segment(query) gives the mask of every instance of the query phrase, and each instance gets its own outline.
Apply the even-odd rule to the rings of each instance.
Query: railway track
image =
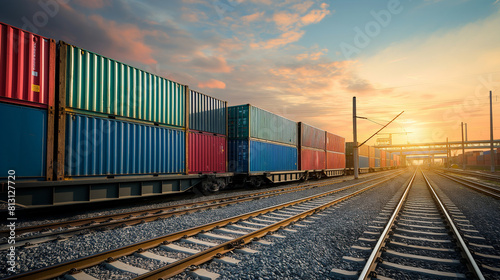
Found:
[[[483,183],[475,181],[460,177],[461,176],[455,176],[441,172],[435,172],[438,174],[453,181],[461,184],[475,190],[485,194],[497,198],[495,199],[500,199],[500,186],[497,187],[493,186]]]
[[[65,275],[74,279],[93,279],[91,275],[106,275],[105,271],[111,269],[134,275],[139,279],[164,279],[178,274],[187,270],[195,275],[208,272],[195,268],[196,266],[213,259],[231,264],[239,261],[224,255],[229,252],[238,251],[245,253],[255,253],[243,246],[252,242],[259,242],[265,245],[269,245],[269,241],[261,240],[262,237],[269,236],[276,238],[283,238],[278,234],[272,234],[282,230],[294,231],[285,227],[292,225],[300,226],[300,223],[307,223],[309,219],[314,219],[313,215],[321,215],[321,211],[331,206],[375,187],[402,174],[398,173],[383,179],[379,178],[370,180],[371,184],[341,196],[337,192],[345,190],[361,183],[330,191],[226,219],[185,230],[113,250],[15,276],[6,279],[48,279]],[[158,265],[153,271],[133,265],[138,259],[155,260]],[[366,181],[362,184],[370,183]]]
[[[462,175],[468,175],[484,179],[496,182],[500,182],[500,177],[499,175],[489,174],[484,172],[472,171],[457,170],[451,169],[441,169],[446,172],[459,174]]]
[[[355,259],[365,264],[360,272],[334,270],[331,272],[347,275],[360,277],[358,279],[386,278],[399,279],[443,279],[447,278],[460,279],[465,278],[484,279],[479,267],[456,225],[457,209],[449,205],[445,206],[441,199],[424,174],[416,171],[400,199],[394,203],[395,207],[392,212],[384,213],[387,223],[381,230],[379,238],[370,240],[375,243],[368,259]]]
[[[0,245],[0,251],[9,249],[12,246],[16,247],[21,246],[32,246],[41,243],[57,240],[65,240],[79,234],[87,234],[93,231],[100,230],[107,230],[122,227],[135,225],[167,218],[173,216],[186,214],[204,210],[222,207],[233,204],[275,196],[324,186],[340,182],[343,180],[335,179],[302,185],[258,192],[245,195],[240,195],[197,202],[183,204],[145,210],[131,211],[123,213],[71,220],[33,226],[17,228],[16,233],[18,236],[14,245],[6,243],[9,234],[9,230],[4,230],[0,231],[0,237],[5,239]],[[386,174],[357,183],[337,190],[340,191],[363,184],[370,183],[386,176]]]

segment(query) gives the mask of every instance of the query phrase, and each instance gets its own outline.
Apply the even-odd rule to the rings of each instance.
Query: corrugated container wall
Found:
[[[6,178],[9,170],[14,170],[16,179],[27,178],[39,179],[43,180],[46,176],[47,158],[47,110],[36,108],[31,108],[13,104],[0,103],[0,129],[4,134],[0,139],[0,170],[2,170],[1,178]]]
[[[214,133],[226,136],[227,102],[223,101],[195,91],[191,90],[190,89],[189,111],[189,129]]]
[[[302,146],[307,147],[319,149],[325,149],[326,141],[326,136],[325,131],[306,124],[302,122],[298,123],[300,134],[301,140],[299,144]]]
[[[146,125],[138,123],[67,113],[66,118],[66,131],[65,176],[92,176],[115,175],[156,174],[179,174],[185,172],[185,131],[157,126]]]
[[[369,158],[366,156],[359,156],[359,168],[369,168]]]
[[[227,152],[226,145],[226,137],[206,133],[194,132],[189,132],[188,169],[189,167],[188,173],[192,174],[203,173],[221,173],[226,172],[226,156]]]
[[[49,106],[54,106],[56,57],[56,44],[54,40],[31,33],[0,22],[0,100],[7,102],[46,108]]]
[[[345,153],[345,138],[331,133],[330,132],[326,132],[326,150],[331,151],[333,151],[341,153]]]
[[[358,148],[358,155],[361,156],[369,157],[369,146],[365,144],[365,145],[362,146]],[[353,152],[353,142],[347,142],[346,145],[346,154],[352,154]],[[358,145],[360,144],[359,142]]]
[[[364,145],[358,148],[359,155],[362,156],[369,157],[369,146],[365,144]]]
[[[297,123],[288,119],[256,107],[255,107],[248,104],[244,105],[233,106],[229,107],[229,138],[235,139],[256,138],[264,140],[274,141],[280,143],[296,145],[298,132]]]
[[[369,168],[369,158],[365,156],[359,156],[359,168]],[[346,154],[346,168],[350,168],[352,169],[354,164],[353,161],[353,155],[351,154]]]
[[[290,171],[297,170],[297,148],[290,146],[245,139],[231,139],[228,141],[229,149],[229,172],[253,172],[276,171]]]
[[[326,153],[327,159],[326,158],[327,163],[326,165],[326,169],[343,169],[346,167],[346,163],[345,161],[346,159],[345,154],[341,153],[327,151]]]
[[[111,115],[180,127],[185,127],[186,87],[180,84],[92,52],[68,44],[60,41],[60,66],[65,82],[61,84],[60,92],[67,92],[59,98],[65,98],[66,107],[76,110],[82,110],[85,114],[106,115]]]
[[[301,147],[300,152],[300,164],[299,169],[302,170],[322,170],[326,168],[326,162],[325,155],[326,157],[325,151],[321,150],[314,149],[310,149],[305,147]]]

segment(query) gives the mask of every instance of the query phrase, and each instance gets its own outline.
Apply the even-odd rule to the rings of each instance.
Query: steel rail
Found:
[[[479,172],[469,171],[460,170],[448,169],[440,169],[446,172],[464,175],[470,175],[475,176],[480,178],[489,179],[498,182],[500,182],[500,176],[496,175]]]
[[[476,182],[462,178],[460,178],[446,174],[441,172],[437,172],[435,173],[439,175],[470,188],[482,193],[493,197],[497,199],[500,199],[500,189],[490,186]]]
[[[377,265],[377,261],[381,254],[381,250],[386,244],[389,233],[394,224],[395,221],[408,195],[410,189],[415,179],[417,173],[416,169],[404,192],[401,197],[399,202],[389,220],[375,246],[359,276],[359,280],[369,279],[371,277],[371,273]]]
[[[435,190],[425,175],[422,170],[422,174],[426,183],[432,194],[434,199],[438,205],[452,231],[453,236],[455,237],[457,241],[456,243],[461,250],[461,254],[467,262],[468,270],[473,273],[476,280],[477,279],[483,280],[485,279],[471,253],[462,237],[455,224],[448,212],[445,206],[442,202]]]
[[[104,228],[115,228],[121,226],[131,226],[147,222],[155,221],[159,219],[166,218],[176,215],[180,215],[218,207],[279,195],[324,186],[338,182],[340,180],[329,180],[322,182],[314,183],[275,190],[264,191],[247,195],[241,195],[211,200],[164,207],[146,210],[142,210],[83,219],[60,222],[36,226],[26,227],[16,229],[16,234],[20,234],[64,227],[68,227],[65,230],[53,232],[43,233],[27,237],[20,237],[16,238],[16,247],[27,245],[33,245],[28,241],[40,239],[44,242],[52,241],[69,234],[76,234]],[[385,176],[383,175],[350,186],[352,187],[361,184],[368,183]],[[9,230],[1,230],[0,236],[5,237],[9,235]],[[12,246],[3,242],[0,246],[0,250],[4,247]],[[149,215],[143,216],[150,213],[154,213]],[[178,208],[184,209],[174,210]]]
[[[145,274],[139,276],[133,279],[136,280],[152,280],[165,279],[176,275],[184,271],[193,265],[196,266],[206,262],[214,258],[219,254],[224,254],[240,246],[246,245],[256,238],[260,238],[270,233],[278,230],[302,219],[317,212],[325,209],[331,206],[370,189],[383,183],[399,175],[398,174],[389,178],[366,187],[362,189],[336,199],[332,201],[306,211],[278,222],[235,239],[224,243],[186,258]],[[292,205],[285,205],[286,207]]]
[[[68,273],[72,273],[97,265],[106,261],[111,261],[121,257],[133,254],[135,252],[141,252],[148,249],[154,248],[162,244],[167,244],[189,236],[193,236],[202,232],[212,230],[218,227],[225,226],[243,220],[251,218],[290,206],[333,194],[353,186],[349,186],[341,189],[338,189],[307,197],[244,214],[192,228],[173,233],[163,236],[111,250],[73,260],[63,263],[12,276],[4,279],[17,279],[26,280],[37,279],[41,280],[54,278]],[[390,180],[402,174],[398,173],[391,176],[357,191],[335,200],[339,202]],[[239,237],[230,245],[224,243],[225,249],[237,245],[235,242],[241,242]],[[323,205],[305,212],[312,213],[316,210],[327,208],[327,206]],[[170,272],[173,265],[169,265],[161,269],[168,268]],[[190,259],[195,256],[199,257],[198,254],[191,256]],[[291,221],[289,218],[284,221]],[[248,238],[242,241],[247,242]],[[355,184],[356,186],[364,182]],[[198,263],[200,259],[194,261]]]

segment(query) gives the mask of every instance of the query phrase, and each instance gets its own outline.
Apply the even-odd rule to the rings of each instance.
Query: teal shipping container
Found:
[[[60,79],[65,82],[59,84],[59,102],[65,106],[67,111],[73,111],[100,116],[115,116],[180,127],[185,127],[186,111],[186,86],[92,52],[73,46],[61,41],[59,67],[62,71],[59,75]]]
[[[293,121],[254,106],[248,104],[244,105],[233,106],[229,107],[229,139],[242,139],[255,138],[277,142],[286,144],[297,145],[298,137],[298,128],[297,123]]]
[[[52,156],[47,157],[47,154],[52,155],[53,151],[53,142],[48,142],[48,126],[47,119],[48,111],[45,109],[34,108],[12,104],[0,103],[0,130],[3,134],[0,138],[0,176],[1,182],[6,182],[9,170],[14,171],[16,180],[24,179],[41,180],[49,180],[52,176]]]
[[[233,139],[228,141],[229,149],[229,158],[228,163],[230,172],[243,173],[265,172],[278,171],[290,171],[297,170],[297,148],[293,146],[276,144],[276,143],[265,142],[253,139]]]

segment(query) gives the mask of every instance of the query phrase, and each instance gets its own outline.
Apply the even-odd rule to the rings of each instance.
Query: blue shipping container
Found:
[[[234,140],[229,140],[229,172],[241,172],[245,173],[250,172],[281,171],[290,171],[297,170],[297,148],[295,147],[260,141],[244,139],[238,139]]]
[[[226,135],[226,125],[227,113],[226,115],[227,102],[220,100],[198,92],[192,90],[190,91],[189,110],[189,129],[194,130],[214,133],[224,135]]]
[[[359,168],[369,168],[369,158],[365,156],[359,156]]]
[[[45,179],[46,173],[47,129],[47,110],[36,108],[27,107],[11,104],[0,103],[0,130],[3,134],[0,138],[0,178],[7,178],[9,170],[14,170],[16,178],[24,178]]]
[[[177,174],[185,172],[185,131],[163,127],[96,117],[76,114],[67,114],[66,121],[66,131],[65,176],[91,176],[114,175],[157,174]]]
[[[381,160],[378,158],[376,158],[375,161],[375,167],[381,167],[380,164]]]

